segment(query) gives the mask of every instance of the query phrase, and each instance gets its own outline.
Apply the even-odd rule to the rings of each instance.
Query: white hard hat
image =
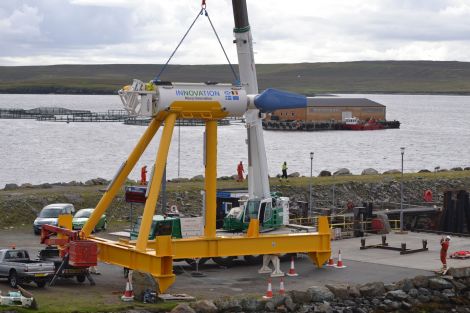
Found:
[[[446,240],[449,240],[450,242],[451,238],[450,236],[446,236]]]

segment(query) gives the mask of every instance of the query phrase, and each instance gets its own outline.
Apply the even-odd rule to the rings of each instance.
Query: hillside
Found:
[[[470,62],[399,61],[362,61],[358,62],[322,63],[278,64],[258,64],[257,69],[260,88],[274,87],[310,95],[325,93],[429,93],[466,94],[470,93]],[[134,77],[146,81],[152,79],[160,69],[162,65],[111,64],[113,65],[64,65],[44,66],[0,67],[0,93],[47,93],[92,94],[113,94],[124,85],[129,84]],[[227,65],[170,65],[162,77],[163,80],[191,82],[213,81],[222,82],[233,82],[233,77]]]

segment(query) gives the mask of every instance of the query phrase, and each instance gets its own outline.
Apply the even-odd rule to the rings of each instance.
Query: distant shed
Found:
[[[308,99],[307,108],[297,109],[286,109],[274,111],[271,116],[271,120],[291,121],[295,120],[299,121],[338,122],[344,121],[345,118],[356,117],[361,120],[375,119],[376,120],[386,120],[386,106],[371,100],[364,98],[350,98],[328,97],[312,97]]]

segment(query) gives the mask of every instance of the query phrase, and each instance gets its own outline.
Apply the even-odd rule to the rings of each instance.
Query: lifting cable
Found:
[[[214,26],[212,22],[206,9],[206,0],[202,0],[201,9],[180,41],[160,71],[155,77],[152,81],[155,82],[160,81],[160,77],[166,68],[172,58],[192,28],[199,17],[199,16],[204,15],[206,16],[217,39],[220,45],[228,63],[235,79],[235,83],[240,85],[240,81],[231,62],[230,61]]]

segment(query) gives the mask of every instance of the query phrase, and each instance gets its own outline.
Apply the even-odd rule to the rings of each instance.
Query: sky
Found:
[[[445,60],[470,61],[470,0],[292,0],[288,1],[272,0],[247,0],[249,18],[253,36],[256,63],[334,62],[368,60]],[[133,0],[0,0],[0,65],[103,64],[121,63],[142,64],[161,64],[165,62],[201,8],[201,0]],[[225,58],[206,17],[201,16],[177,52],[170,64],[225,64]],[[208,13],[232,62],[237,64],[235,47],[233,43],[233,20],[231,0],[206,0]]]

